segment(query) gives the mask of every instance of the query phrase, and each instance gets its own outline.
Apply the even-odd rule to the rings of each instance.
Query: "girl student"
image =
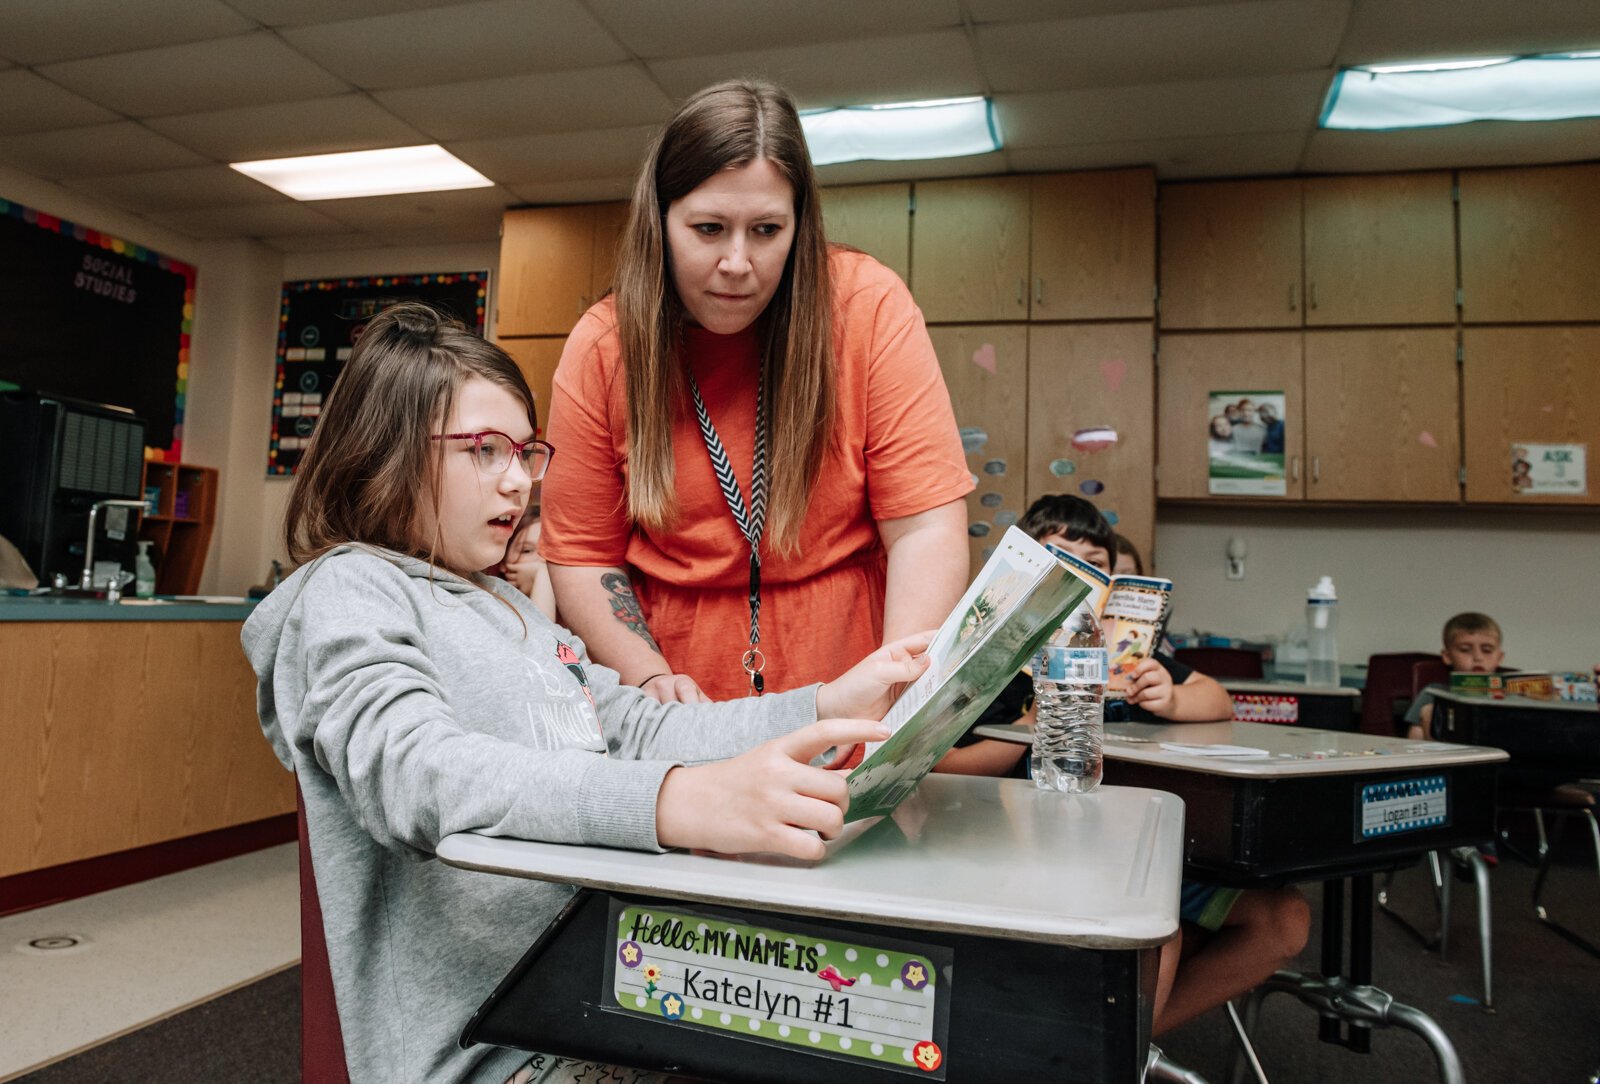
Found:
[[[636,181],[613,290],[578,320],[554,377],[549,438],[563,449],[542,488],[547,504],[540,547],[549,564],[560,615],[623,680],[662,700],[742,697],[830,678],[886,640],[941,623],[969,582],[965,496],[973,487],[947,391],[921,314],[901,280],[869,256],[825,242],[818,186],[795,105],[787,93],[768,83],[738,81],[711,86],[688,99],[651,145]]]
[[[505,972],[517,947],[550,921],[572,893],[571,888],[461,871],[431,860],[438,839],[457,831],[649,850],[679,847],[820,857],[823,837],[838,832],[848,800],[843,775],[810,765],[824,750],[881,738],[891,686],[920,675],[927,635],[882,647],[835,682],[751,701],[702,705],[661,704],[587,659],[583,645],[511,585],[478,572],[498,561],[554,451],[536,439],[532,393],[504,352],[418,304],[383,311],[369,323],[333,392],[295,481],[284,524],[291,557],[305,563],[260,605],[245,624],[242,641],[257,675],[260,721],[280,760],[296,773],[304,800],[345,1052],[352,1079],[394,1081],[570,1081],[595,1067],[496,1047],[457,1048],[458,1029]]]

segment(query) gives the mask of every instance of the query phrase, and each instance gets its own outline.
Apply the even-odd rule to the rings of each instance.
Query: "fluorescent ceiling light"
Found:
[[[1350,67],[1337,74],[1326,100],[1320,123],[1323,128],[1373,130],[1455,125],[1479,120],[1534,121],[1600,116],[1600,54],[1585,52],[1515,58],[1498,57]]]
[[[899,161],[969,156],[998,150],[1002,146],[990,101],[982,97],[963,98],[832,109],[800,114],[813,164],[823,165],[862,160]]]
[[[230,167],[297,200],[305,201],[490,187],[493,182],[436,144],[235,163]]]

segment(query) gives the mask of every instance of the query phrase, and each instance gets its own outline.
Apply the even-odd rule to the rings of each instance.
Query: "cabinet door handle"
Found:
[[[1320,482],[1320,456],[1313,456],[1311,461],[1312,473],[1312,481],[1314,485]]]
[[[1042,277],[1036,277],[1035,282],[1035,305],[1043,306],[1044,302],[1043,295],[1043,281]]]
[[[1300,471],[1301,457],[1298,455],[1291,457],[1291,464],[1290,475],[1291,481],[1298,482],[1300,479]]]
[[[1297,310],[1298,298],[1297,296],[1298,292],[1296,282],[1291,281],[1288,290],[1288,307],[1291,312]]]
[[[1309,307],[1314,310],[1318,308],[1317,293],[1317,288],[1315,282],[1309,284]]]

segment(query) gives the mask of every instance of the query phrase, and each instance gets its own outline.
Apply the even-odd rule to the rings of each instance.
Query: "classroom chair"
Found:
[[[1434,654],[1416,662],[1412,668],[1411,694],[1413,699],[1429,684],[1441,684],[1448,685],[1450,680],[1450,667]]]
[[[1600,872],[1600,826],[1595,815],[1597,800],[1592,784],[1566,783],[1547,788],[1502,787],[1499,805],[1504,812],[1532,812],[1537,831],[1537,869],[1532,896],[1535,915],[1538,920],[1591,955],[1600,957],[1600,948],[1555,919],[1543,903],[1542,894],[1563,829],[1569,820],[1579,817],[1586,823],[1593,846],[1596,869]],[[1554,832],[1547,835],[1545,819],[1547,815],[1555,819]],[[1501,836],[1509,851],[1508,830],[1502,825]]]
[[[1175,649],[1174,659],[1209,677],[1218,679],[1233,678],[1244,680],[1260,680],[1264,673],[1261,652],[1246,649],[1226,647],[1189,647]]]
[[[301,896],[300,919],[302,947],[301,978],[301,1084],[350,1084],[328,955],[320,904],[312,865],[304,800],[297,782],[298,847]]]
[[[1360,732],[1391,738],[1402,732],[1404,711],[1399,709],[1401,700],[1409,702],[1415,696],[1413,675],[1416,664],[1429,661],[1438,662],[1438,655],[1418,652],[1372,654],[1369,658],[1367,674],[1362,696]]]

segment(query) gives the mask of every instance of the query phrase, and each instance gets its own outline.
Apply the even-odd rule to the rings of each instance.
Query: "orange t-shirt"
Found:
[[[768,692],[835,678],[880,644],[887,558],[875,522],[919,513],[961,497],[973,488],[948,394],[920,312],[900,279],[866,254],[835,249],[830,264],[834,297],[839,437],[813,489],[797,556],[782,558],[762,542],[760,632]],[[720,489],[687,396],[672,431],[679,517],[667,531],[650,532],[629,522],[625,513],[627,479],[626,384],[611,297],[590,308],[570,335],[555,375],[547,438],[557,451],[541,489],[542,553],[552,563],[582,566],[628,566],[649,627],[673,671],[690,675],[713,700],[747,695],[750,681],[739,663],[749,640],[749,548]],[[748,504],[755,433],[759,343],[755,328],[727,337],[687,327],[683,351]]]

